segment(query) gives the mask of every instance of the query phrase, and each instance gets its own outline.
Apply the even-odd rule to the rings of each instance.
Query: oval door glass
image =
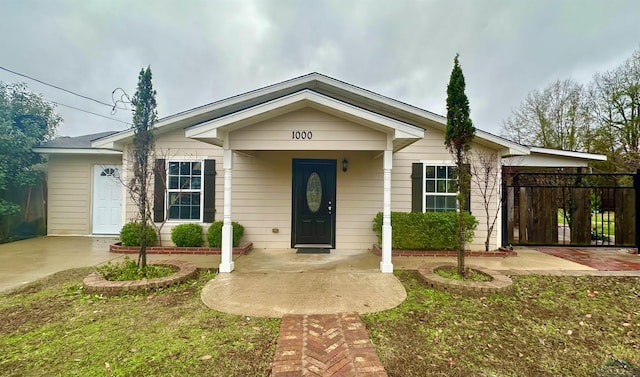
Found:
[[[322,198],[322,183],[319,176],[317,172],[313,172],[309,177],[307,182],[306,193],[307,204],[309,209],[312,213],[316,213],[319,209],[321,204]]]

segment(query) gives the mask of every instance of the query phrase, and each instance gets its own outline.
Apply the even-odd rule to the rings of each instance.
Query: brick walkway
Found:
[[[640,257],[636,256],[639,262],[633,262],[617,258],[613,255],[608,254],[603,250],[601,255],[597,249],[582,249],[575,247],[570,248],[564,247],[537,247],[534,249],[543,253],[558,257],[588,266],[596,269],[600,271],[636,271],[640,270]]]
[[[364,323],[360,319],[357,313],[341,313],[328,315],[285,315],[282,319],[279,338],[277,344],[275,360],[272,365],[271,377],[296,377],[300,376],[327,377],[388,377],[369,339]]]

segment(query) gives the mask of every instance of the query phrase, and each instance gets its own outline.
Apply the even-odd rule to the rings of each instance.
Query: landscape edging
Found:
[[[175,267],[179,270],[170,276],[160,278],[136,280],[130,281],[111,281],[104,279],[98,272],[93,272],[83,279],[83,292],[89,294],[101,294],[107,296],[114,296],[129,293],[136,293],[140,292],[160,289],[183,283],[196,277],[197,273],[197,268],[195,264],[178,260],[160,260],[153,263],[155,265],[162,265]]]
[[[221,248],[199,247],[185,247],[167,246],[163,247],[159,246],[154,246],[152,247],[147,247],[147,254],[178,254],[201,255],[221,255]],[[109,252],[123,254],[138,254],[140,250],[140,246],[122,246],[120,242],[109,245]],[[238,247],[233,247],[233,255],[244,255],[253,248],[253,243],[245,243]]]
[[[485,282],[457,280],[443,277],[435,273],[434,270],[441,267],[456,267],[457,264],[449,262],[435,262],[422,265],[418,269],[419,274],[424,283],[431,288],[458,294],[477,296],[485,296],[489,294],[500,293],[508,293],[511,291],[513,282],[511,278],[497,271],[487,269],[479,266],[471,265],[466,265],[467,268],[479,271],[492,277],[492,281]]]

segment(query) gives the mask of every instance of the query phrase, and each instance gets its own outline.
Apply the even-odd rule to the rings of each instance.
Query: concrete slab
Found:
[[[465,262],[471,264],[490,269],[500,271],[519,270],[554,271],[558,270],[577,271],[595,271],[596,269],[577,263],[550,255],[531,249],[519,247],[515,249],[519,255],[514,257],[466,257]],[[429,262],[436,262],[455,261],[455,257],[394,257],[392,260],[395,269],[416,269],[422,264]]]
[[[66,269],[99,265],[111,261],[121,261],[126,255],[118,254],[109,253],[109,245],[117,240],[113,237],[50,237],[34,238],[0,245],[0,292],[8,290]],[[220,256],[202,255],[148,255],[148,261],[171,258],[183,260],[194,263],[200,268],[217,268],[220,262]],[[129,258],[137,258],[137,255],[130,255]]]
[[[379,271],[379,258],[368,251],[333,251],[329,254],[296,254],[294,250],[263,250],[253,250],[247,255],[238,258],[235,263],[236,270],[230,274],[220,274],[205,285],[201,294],[204,303],[214,309],[233,314],[252,316],[279,318],[286,314],[329,314],[341,312],[351,312],[366,313],[391,309],[404,301],[406,294],[404,287],[393,274],[384,274]]]

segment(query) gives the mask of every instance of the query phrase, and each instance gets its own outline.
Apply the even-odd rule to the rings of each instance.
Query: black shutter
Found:
[[[424,168],[422,163],[412,163],[411,188],[412,195],[411,202],[411,212],[423,212],[423,200],[424,196],[423,187]]]
[[[203,187],[204,191],[204,197],[203,220],[204,223],[213,223],[215,216],[215,177],[216,173],[215,168],[215,160],[208,159],[204,161],[204,183]]]
[[[154,176],[154,195],[153,218],[153,222],[164,222],[165,208],[166,176],[166,163],[165,159],[156,159],[155,163]]]

